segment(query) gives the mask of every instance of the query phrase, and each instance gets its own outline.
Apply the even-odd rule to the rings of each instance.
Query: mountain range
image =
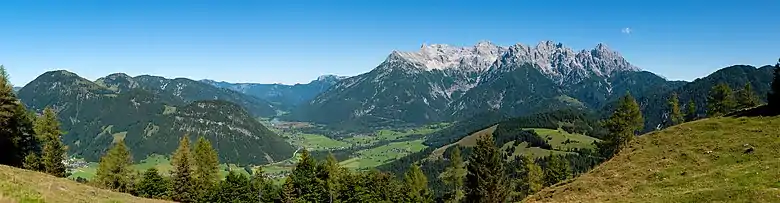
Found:
[[[289,110],[301,104],[309,101],[319,94],[325,91],[338,82],[346,77],[342,76],[328,75],[324,75],[306,84],[284,85],[286,84],[270,84],[248,83],[231,83],[222,81],[220,82],[206,79],[200,81],[214,86],[229,89],[259,98],[274,103],[279,109]]]
[[[257,164],[268,163],[289,158],[294,151],[293,147],[276,134],[265,127],[256,120],[258,116],[275,115],[275,111],[268,102],[230,90],[220,88],[184,78],[170,79],[153,76],[130,77],[124,74],[112,74],[92,82],[68,71],[51,71],[43,74],[22,88],[18,94],[21,101],[31,109],[39,112],[46,107],[51,107],[58,113],[64,133],[63,142],[69,146],[69,153],[83,157],[90,161],[97,161],[112,143],[123,141],[127,144],[136,160],[140,160],[151,154],[170,154],[176,149],[180,137],[186,135],[191,136],[193,141],[197,136],[203,136],[210,140],[218,151],[221,161],[240,164]]]
[[[378,66],[369,72],[342,80],[307,103],[292,111],[290,119],[351,127],[364,125],[369,127],[417,125],[433,122],[449,121],[472,116],[488,111],[499,111],[510,116],[516,116],[563,108],[590,108],[597,109],[630,91],[637,98],[653,92],[673,90],[680,87],[685,82],[667,80],[650,72],[643,71],[603,44],[597,44],[594,49],[576,51],[559,43],[544,41],[534,46],[519,44],[506,47],[483,41],[469,47],[459,47],[441,44],[422,45],[419,51],[411,52],[394,51]]]

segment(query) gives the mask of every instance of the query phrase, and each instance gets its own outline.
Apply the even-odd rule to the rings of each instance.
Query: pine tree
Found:
[[[318,174],[318,178],[321,182],[320,184],[325,186],[326,192],[323,197],[321,197],[322,202],[326,202],[331,203],[338,199],[338,191],[341,186],[341,178],[344,173],[344,169],[340,167],[338,162],[334,155],[329,153],[327,157],[325,162],[320,165]]]
[[[98,185],[103,188],[121,192],[131,192],[133,177],[132,178],[133,170],[130,166],[133,164],[131,155],[124,142],[117,142],[101,159],[97,170],[94,182]]]
[[[446,202],[460,202],[465,196],[464,188],[464,183],[467,172],[466,170],[466,166],[462,159],[460,147],[455,146],[453,151],[450,157],[450,166],[441,174],[441,178],[446,185],[450,187],[448,188],[449,192],[445,195]]]
[[[539,191],[543,188],[544,180],[544,173],[541,167],[532,160],[530,156],[524,155],[523,158],[526,163],[526,168],[527,172],[526,177],[527,186],[524,188],[523,192],[527,195],[531,195]]]
[[[197,198],[196,184],[193,176],[193,159],[189,145],[191,145],[187,134],[181,138],[179,146],[173,155],[172,162],[173,168],[171,172],[172,179],[171,188],[168,189],[172,200],[179,202],[194,202]]]
[[[569,161],[562,156],[558,155],[554,155],[551,153],[548,161],[547,166],[544,170],[545,184],[549,186],[549,185],[553,185],[558,183],[571,177],[571,170],[570,166]]]
[[[239,174],[229,170],[229,173],[226,177],[224,181],[220,182],[217,188],[215,193],[203,197],[207,199],[203,202],[227,203],[234,202],[252,202],[256,199],[252,193],[250,181],[247,177],[242,174]]]
[[[768,94],[767,96],[770,109],[775,112],[780,113],[780,59],[778,59],[778,64],[777,62],[774,68],[774,75],[773,80],[771,86],[771,90]]]
[[[62,133],[60,130],[60,125],[55,114],[53,109],[46,107],[42,115],[36,121],[34,127],[36,133],[43,141],[43,149],[41,159],[43,170],[45,172],[58,177],[66,177],[66,168],[63,162],[65,156],[66,150],[61,138]]]
[[[709,117],[720,116],[726,114],[732,111],[736,105],[732,91],[732,90],[727,84],[723,83],[719,83],[718,85],[714,86],[709,93],[707,100],[708,107],[707,112]]]
[[[507,179],[500,150],[495,146],[495,142],[492,136],[482,136],[477,141],[477,146],[473,149],[473,153],[469,158],[469,163],[467,167],[468,171],[465,184],[466,192],[466,202],[504,202],[507,198],[509,194],[509,190],[507,190]]]
[[[404,177],[406,202],[433,202],[431,194],[428,188],[428,183],[427,178],[418,165],[412,164],[409,170],[405,173]]]
[[[686,121],[692,121],[694,120],[698,117],[696,109],[696,105],[693,100],[694,99],[690,99],[687,106]]]
[[[627,94],[620,98],[617,108],[610,118],[603,123],[609,133],[607,134],[602,142],[598,143],[599,147],[603,156],[610,157],[619,152],[622,148],[626,147],[631,140],[635,137],[636,132],[642,129],[644,125],[644,120],[638,105],[635,100],[630,94]]]
[[[264,171],[262,167],[258,167],[254,171],[250,180],[252,187],[252,193],[256,198],[257,201],[252,202],[273,202],[279,198],[279,192],[271,180],[270,182],[265,175]]]
[[[280,195],[281,197],[281,202],[286,203],[295,203],[299,202],[297,197],[296,194],[296,190],[294,184],[293,185],[294,180],[292,180],[292,176],[288,176],[283,185],[283,188]]]
[[[736,104],[736,108],[738,109],[742,109],[754,107],[759,105],[760,103],[758,96],[755,93],[752,89],[750,82],[747,82],[744,87],[744,88],[738,91],[737,92],[735,96]]]
[[[669,106],[669,113],[671,120],[672,125],[676,125],[681,123],[685,120],[684,119],[679,106],[679,102],[677,93],[673,93],[668,102]]]
[[[301,160],[297,164],[295,168],[290,175],[293,187],[295,188],[293,195],[302,201],[311,202],[315,202],[319,201],[319,198],[328,194],[320,181],[317,177],[318,167],[315,160],[305,148],[301,152]]]
[[[195,186],[199,198],[205,198],[214,188],[219,182],[219,164],[217,152],[213,149],[211,143],[201,135],[195,144],[194,149],[194,163],[193,178],[195,181]]]
[[[32,123],[34,119],[18,99],[14,93],[11,84],[8,80],[8,75],[4,67],[0,66],[0,147],[3,151],[0,155],[0,164],[18,167],[28,166],[29,167],[35,167],[36,163],[26,163],[25,160],[31,161],[36,160],[34,156],[39,156],[40,150],[40,141],[35,134]]]
[[[141,179],[136,186],[135,192],[139,195],[137,196],[148,198],[163,199],[167,198],[168,187],[170,183],[166,179],[161,176],[156,168],[153,167],[146,170],[143,175]]]

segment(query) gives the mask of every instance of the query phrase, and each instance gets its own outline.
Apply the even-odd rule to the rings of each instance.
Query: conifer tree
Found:
[[[460,147],[455,146],[453,151],[450,157],[450,166],[441,174],[441,178],[448,187],[448,191],[445,197],[445,202],[459,202],[465,197],[465,193],[463,188],[465,179],[467,173],[465,164],[463,160],[462,160]]]
[[[172,161],[173,168],[171,172],[172,180],[171,187],[169,191],[172,200],[179,202],[195,202],[197,198],[196,184],[193,176],[193,159],[189,145],[191,145],[187,134],[180,139],[179,147],[178,147],[173,156]]]
[[[684,120],[682,113],[680,109],[678,97],[677,93],[673,93],[668,102],[669,108],[669,112],[671,123],[672,125],[676,125],[682,123]]]
[[[318,172],[316,161],[311,155],[308,150],[304,149],[301,152],[301,160],[297,164],[295,168],[290,175],[291,177],[291,183],[295,190],[293,194],[298,200],[309,202],[315,202],[319,201],[319,198],[327,194],[323,186],[321,181],[317,178]]]
[[[418,203],[427,202],[433,202],[432,197],[430,192],[428,188],[428,183],[427,178],[418,165],[412,164],[409,170],[405,173],[404,178],[405,187],[403,188],[406,190],[405,195],[406,202],[420,202]]]
[[[58,177],[66,177],[66,168],[63,162],[65,156],[66,150],[61,138],[62,133],[60,130],[60,125],[55,114],[53,109],[47,107],[43,112],[43,115],[36,120],[34,127],[36,134],[43,140],[43,149],[41,159],[43,170],[45,172]]]
[[[775,64],[774,71],[773,80],[771,86],[771,90],[767,95],[769,106],[771,110],[777,113],[780,113],[780,59],[778,59],[778,63]]]
[[[504,162],[500,150],[495,146],[495,142],[492,136],[482,136],[477,141],[477,146],[473,149],[473,153],[469,158],[469,163],[467,167],[468,173],[466,176],[465,189],[466,187],[466,202],[505,202],[509,194],[507,187],[507,176],[506,178],[503,162]]]
[[[326,192],[322,198],[321,196],[321,201],[331,203],[338,199],[338,191],[341,186],[341,178],[344,174],[344,170],[339,164],[337,160],[334,155],[329,153],[325,161],[321,164],[319,173],[318,178],[321,182],[320,184],[325,186]]]
[[[737,92],[735,96],[736,104],[736,108],[738,109],[742,109],[754,107],[759,105],[760,103],[758,96],[757,96],[753,90],[751,85],[750,82],[747,82],[744,87],[744,88],[738,91]]]
[[[195,181],[195,185],[199,198],[204,198],[219,184],[219,164],[217,152],[213,149],[211,143],[201,135],[195,144],[194,149],[194,164],[193,177]]]
[[[571,170],[569,162],[562,156],[558,155],[554,155],[551,153],[548,161],[547,166],[544,170],[545,184],[549,186],[549,185],[553,185],[558,183],[571,177]]]
[[[543,188],[544,180],[544,174],[542,168],[533,161],[530,156],[523,155],[523,159],[525,163],[525,167],[527,171],[526,176],[526,184],[522,191],[527,195],[531,195],[539,191]]]
[[[247,177],[242,174],[239,174],[229,170],[229,174],[226,176],[225,180],[220,182],[217,188],[215,193],[203,197],[205,198],[204,202],[212,202],[219,203],[223,202],[227,203],[232,202],[256,202],[254,196],[252,192],[250,181]]]
[[[252,193],[256,198],[258,200],[253,202],[273,202],[279,198],[279,192],[273,183],[273,182],[268,180],[265,175],[264,171],[262,167],[257,167],[252,174],[250,181],[252,188]]]
[[[299,202],[297,197],[296,195],[296,191],[295,187],[293,183],[292,176],[288,176],[283,185],[280,196],[281,196],[281,202],[286,203],[295,203]]]
[[[709,93],[707,100],[708,107],[707,112],[709,117],[720,116],[726,114],[732,111],[736,105],[732,91],[732,90],[727,84],[723,83],[719,83],[718,85],[714,86]]]
[[[127,192],[131,191],[134,178],[132,177],[133,171],[131,167],[132,163],[132,158],[130,153],[123,141],[119,141],[101,158],[96,174],[95,183],[103,188],[121,192]]]
[[[637,131],[641,130],[645,124],[639,106],[630,94],[627,94],[619,99],[617,108],[610,118],[603,123],[609,133],[607,134],[602,142],[598,143],[602,155],[606,157],[611,157],[623,148],[627,146],[629,142],[633,139]]]
[[[687,106],[686,121],[692,121],[694,120],[698,117],[696,109],[696,105],[693,100],[694,99],[690,99]]]
[[[8,75],[4,67],[0,66],[0,148],[4,152],[0,154],[0,164],[18,167],[22,167],[26,165],[29,167],[35,167],[36,163],[25,163],[25,159],[29,159],[28,161],[36,160],[34,156],[38,156],[40,152],[40,144],[34,132],[32,123],[34,119],[27,111],[18,99],[14,93],[11,84],[8,80]],[[32,156],[29,158],[26,156]]]
[[[163,199],[167,198],[168,187],[170,183],[166,179],[161,176],[156,168],[153,167],[146,170],[143,175],[141,179],[136,186],[135,192],[139,195],[137,196],[148,198]]]

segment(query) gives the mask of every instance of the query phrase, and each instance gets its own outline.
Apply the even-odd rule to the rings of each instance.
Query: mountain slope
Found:
[[[215,145],[221,161],[242,164],[260,164],[288,158],[294,149],[277,135],[264,127],[250,114],[241,107],[229,102],[199,101],[188,103],[179,96],[160,91],[155,92],[142,88],[125,88],[121,86],[104,86],[111,83],[94,83],[67,71],[51,71],[43,74],[19,91],[19,98],[31,109],[39,111],[49,105],[58,112],[62,128],[66,133],[63,137],[63,142],[69,146],[69,153],[81,156],[90,161],[97,161],[112,143],[123,140],[131,150],[135,160],[140,160],[151,154],[169,154],[176,149],[179,137],[188,134],[194,139],[198,136],[205,136]]]
[[[13,87],[13,91],[16,92],[17,92],[23,87]]]
[[[1,165],[0,166],[0,202],[61,202],[65,203],[74,202],[168,202],[161,200],[147,199],[131,196],[130,194],[114,192],[107,190],[96,188],[70,180],[62,178],[58,178],[47,174]]]
[[[144,75],[135,77],[131,77],[122,73],[115,73],[97,80],[94,82],[120,93],[135,89],[142,89],[158,95],[164,95],[172,98],[164,98],[166,102],[173,103],[182,101],[186,103],[199,100],[223,100],[238,104],[255,116],[262,117],[271,117],[277,114],[274,106],[270,103],[264,100],[227,89],[219,88],[196,81],[184,78],[168,79],[163,77]]]
[[[503,47],[487,42],[482,42],[470,47],[456,47],[442,44],[424,45],[417,52],[405,52],[393,51],[386,60],[370,72],[343,80],[308,103],[293,111],[293,119],[329,124],[349,123],[348,126],[403,125],[418,125],[432,122],[458,120],[489,111],[502,111],[513,117],[562,108],[598,108],[628,91],[635,92],[672,89],[679,87],[680,82],[669,82],[655,74],[641,71],[617,53],[600,43],[593,49],[576,52],[560,43],[544,41],[532,47],[521,44]]]
[[[645,120],[645,131],[656,129],[656,127],[665,125],[664,121],[668,112],[667,101],[673,91],[678,94],[681,109],[687,109],[688,101],[692,99],[696,105],[697,113],[701,116],[706,116],[706,99],[712,87],[722,82],[727,84],[735,91],[743,88],[745,84],[749,82],[757,96],[763,101],[766,101],[766,95],[770,91],[774,68],[771,66],[765,66],[758,68],[747,65],[735,65],[720,69],[705,77],[694,80],[675,89],[661,91],[657,91],[652,94],[647,94],[640,96],[635,96],[640,104]],[[611,108],[608,105],[606,109]]]
[[[780,140],[776,132],[780,131],[780,117],[758,117],[756,118],[716,118],[701,120],[676,126],[641,136],[631,143],[630,147],[596,168],[568,183],[549,188],[526,199],[526,202],[775,202],[780,194],[780,187],[777,183],[777,177],[780,177],[780,170],[774,170],[780,166]]]
[[[309,101],[335,84],[346,77],[331,75],[324,75],[306,84],[285,85],[283,84],[268,84],[246,83],[237,83],[219,82],[211,80],[201,80],[201,82],[218,87],[233,90],[239,92],[272,102],[278,107],[287,110],[289,110],[301,104]]]

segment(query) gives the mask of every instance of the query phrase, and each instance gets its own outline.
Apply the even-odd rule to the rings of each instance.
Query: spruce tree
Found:
[[[257,167],[253,172],[251,177],[250,182],[252,186],[252,193],[255,197],[257,201],[252,202],[273,202],[279,198],[279,191],[275,186],[272,181],[267,178],[262,167]]]
[[[629,144],[631,140],[635,137],[636,132],[642,129],[644,125],[644,121],[639,106],[635,100],[630,94],[627,94],[619,99],[617,108],[607,121],[604,122],[604,127],[608,130],[608,134],[605,136],[603,141],[598,143],[602,155],[606,157],[611,157]]]
[[[36,121],[34,127],[36,134],[43,140],[43,149],[41,159],[43,170],[45,172],[58,177],[66,177],[66,168],[63,162],[66,151],[65,147],[61,139],[62,131],[60,131],[60,125],[55,114],[53,109],[47,107],[44,109],[43,114]]]
[[[196,184],[194,179],[193,170],[193,159],[189,145],[191,145],[187,134],[181,138],[179,146],[173,155],[172,162],[173,168],[171,172],[171,176],[172,182],[169,191],[171,199],[178,202],[195,202],[197,198]]]
[[[193,177],[195,181],[195,185],[199,198],[205,198],[214,188],[219,182],[219,164],[217,152],[213,149],[211,143],[201,135],[195,144],[194,149],[194,164]]]
[[[736,104],[736,108],[738,109],[742,109],[754,107],[759,105],[760,103],[758,96],[757,96],[753,90],[751,85],[750,82],[747,82],[744,87],[744,88],[738,91],[737,92],[735,96]]]
[[[736,104],[731,88],[727,84],[723,83],[719,83],[710,90],[707,100],[708,109],[707,110],[708,116],[712,117],[719,116],[726,114],[730,112],[735,108]]]
[[[405,173],[404,178],[404,182],[405,196],[406,202],[416,202],[420,203],[425,202],[433,202],[432,197],[430,192],[428,188],[428,183],[427,178],[418,165],[412,164],[409,170]]]
[[[170,183],[163,177],[159,173],[155,166],[146,170],[143,175],[141,179],[136,186],[135,192],[139,195],[137,196],[148,198],[163,199],[167,198],[168,187]]]
[[[694,99],[690,99],[687,106],[686,119],[686,121],[691,121],[695,120],[698,116],[697,114],[696,105],[693,100]]]
[[[281,196],[281,202],[284,203],[295,203],[299,202],[298,198],[296,195],[296,191],[293,181],[294,183],[292,176],[288,176],[285,181],[282,188],[280,196]]]
[[[672,125],[676,125],[682,123],[684,120],[682,113],[680,109],[678,97],[677,93],[673,93],[668,102],[669,108],[669,112],[671,123]]]
[[[99,186],[103,188],[121,192],[127,192],[131,191],[133,178],[132,179],[133,170],[130,166],[133,164],[131,155],[124,142],[117,142],[101,159],[97,170],[94,182]]]
[[[774,71],[773,80],[771,86],[771,90],[768,94],[767,97],[770,109],[776,113],[780,113],[780,59],[778,59],[778,63],[775,64]]]
[[[539,191],[543,188],[544,182],[544,173],[542,168],[533,161],[530,156],[523,155],[523,159],[525,163],[525,167],[527,172],[526,175],[526,184],[523,190],[526,196],[531,195]]]
[[[448,191],[445,195],[445,202],[460,202],[465,196],[464,188],[464,183],[467,172],[466,170],[466,166],[463,160],[462,160],[460,147],[455,146],[451,155],[450,156],[450,166],[441,174],[441,178],[448,187]]]
[[[29,167],[35,167],[36,163],[25,163],[25,158],[29,161],[38,160],[34,158],[40,153],[40,143],[34,132],[32,123],[34,119],[18,99],[14,93],[11,84],[8,80],[8,76],[5,71],[4,67],[0,66],[0,103],[0,147],[3,151],[0,155],[0,164],[18,167],[28,166]]]
[[[299,200],[307,202],[315,202],[319,201],[319,198],[327,195],[327,193],[321,182],[317,177],[318,167],[316,162],[307,149],[303,149],[301,152],[301,160],[297,164],[295,168],[290,175],[291,177],[291,183],[295,190],[293,194]]]
[[[329,153],[325,161],[320,165],[318,174],[318,178],[321,182],[320,184],[325,186],[326,191],[321,198],[321,202],[333,202],[338,199],[338,191],[341,186],[341,179],[344,173],[344,169],[340,166],[337,160],[333,154]]]
[[[570,166],[569,161],[564,158],[563,156],[559,155],[554,155],[551,153],[548,160],[547,165],[544,169],[545,184],[549,186],[549,185],[553,185],[558,183],[571,177],[572,172]]]
[[[224,181],[221,181],[213,194],[204,197],[204,202],[226,202],[224,203],[233,202],[256,202],[252,190],[251,186],[250,181],[247,177],[242,174],[236,173],[230,170]]]
[[[465,189],[466,187],[466,202],[505,202],[509,194],[507,187],[507,178],[505,174],[503,159],[500,150],[495,146],[495,142],[492,136],[482,136],[477,140],[477,144],[469,158],[469,163],[467,167],[468,173],[466,176]]]

